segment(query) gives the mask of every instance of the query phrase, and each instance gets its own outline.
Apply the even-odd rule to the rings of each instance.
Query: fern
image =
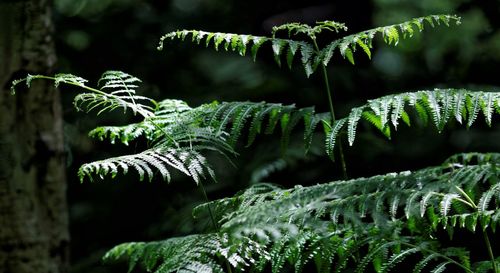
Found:
[[[318,123],[322,120],[325,136],[325,152],[332,158],[337,139],[343,131],[347,130],[349,144],[353,146],[359,121],[363,118],[380,130],[384,135],[390,138],[392,129],[397,130],[401,120],[408,125],[412,122],[407,108],[414,107],[420,119],[425,123],[428,118],[432,119],[437,130],[441,131],[453,116],[460,124],[464,119],[468,127],[472,125],[481,111],[487,124],[491,125],[492,116],[494,112],[500,113],[500,92],[474,92],[466,90],[448,89],[439,89],[391,95],[372,100],[366,104],[352,109],[348,117],[338,120],[332,125],[331,120],[326,113],[316,114],[313,107],[297,109],[294,105],[285,105],[261,102],[228,102],[207,104],[194,108],[179,100],[166,100],[159,102],[134,94],[139,79],[122,72],[111,71],[104,73],[100,80],[101,89],[96,89],[85,86],[85,80],[68,74],[61,74],[54,77],[38,76],[30,76],[24,80],[29,84],[33,79],[42,78],[52,79],[56,84],[65,83],[91,91],[82,93],[75,97],[75,105],[78,109],[85,107],[88,111],[99,109],[98,114],[118,108],[129,109],[144,116],[143,122],[122,126],[98,127],[88,134],[102,140],[108,137],[113,144],[118,138],[124,145],[142,136],[151,141],[154,151],[171,151],[171,149],[184,149],[188,147],[198,156],[198,150],[214,150],[224,155],[235,154],[234,149],[244,131],[248,126],[247,145],[251,145],[259,133],[272,134],[279,123],[281,128],[281,142],[282,152],[286,150],[290,137],[298,123],[302,120],[304,125],[304,145],[307,152],[312,140],[312,135]],[[79,170],[80,178],[90,175],[90,169],[97,174],[112,172],[118,169],[116,165],[106,165],[110,162],[100,162],[93,165],[86,165],[85,171]],[[150,169],[142,166],[152,158],[142,158],[140,153],[132,157],[140,161],[120,161],[123,165],[128,163],[136,169],[149,173]],[[169,176],[163,169],[176,166],[167,163],[156,167],[165,179],[169,180]],[[184,172],[199,181],[199,177],[204,177],[206,173]],[[146,164],[154,168],[157,164]],[[144,100],[151,104],[141,104]],[[208,167],[200,169],[212,170]]]
[[[193,217],[202,218],[208,213],[216,229],[203,233],[154,242],[135,242],[118,245],[107,253],[103,259],[110,261],[127,258],[130,272],[140,267],[150,272],[223,272],[232,270],[258,272],[281,272],[288,266],[296,272],[303,272],[307,265],[314,264],[318,272],[365,272],[371,265],[376,272],[395,272],[403,262],[415,272],[425,271],[440,273],[452,267],[467,272],[486,272],[497,267],[498,260],[493,254],[486,232],[495,232],[500,220],[500,154],[471,153],[452,156],[441,165],[418,170],[337,181],[305,187],[298,185],[288,190],[273,184],[260,183],[227,198],[204,203],[193,210]],[[173,169],[192,178],[207,197],[201,180],[208,178],[216,180],[215,173],[207,159],[207,153],[216,152],[229,159],[235,155],[240,141],[250,146],[260,134],[271,134],[280,130],[281,150],[284,155],[296,130],[301,133],[306,153],[311,146],[319,123],[323,128],[325,153],[333,159],[335,146],[342,144],[341,134],[346,134],[349,145],[354,145],[359,122],[364,119],[389,139],[401,124],[432,124],[440,133],[453,120],[470,128],[482,113],[487,126],[493,126],[495,113],[500,114],[500,93],[451,89],[440,89],[394,94],[375,99],[352,109],[346,117],[336,120],[326,75],[325,79],[330,106],[330,113],[316,113],[313,107],[302,108],[278,103],[256,102],[214,102],[193,107],[180,100],[167,99],[159,102],[138,94],[139,79],[121,71],[108,71],[102,75],[95,88],[87,85],[88,80],[69,74],[59,74],[52,77],[34,74],[13,82],[12,91],[24,81],[29,87],[34,79],[51,79],[56,87],[63,83],[84,91],[75,97],[74,104],[78,110],[105,112],[121,109],[142,117],[141,121],[121,126],[99,126],[89,133],[91,137],[127,145],[133,141],[146,141],[148,147],[138,153],[109,158],[82,165],[78,173],[80,180],[108,177],[115,178],[120,173],[126,174],[132,169],[139,174],[139,180],[151,180],[158,175],[170,183]],[[276,62],[281,67],[283,54],[290,69],[297,54],[308,78],[320,65],[324,72],[336,51],[354,65],[354,53],[360,48],[371,59],[374,38],[379,34],[387,45],[397,45],[401,39],[410,37],[428,25],[460,23],[460,17],[446,15],[432,15],[341,37],[320,48],[315,38],[324,31],[347,31],[345,24],[332,21],[319,22],[312,26],[299,23],[290,23],[274,27],[271,37],[191,30],[181,30],[169,33],[160,39],[160,50],[166,40],[186,39],[219,49],[236,51],[243,56],[250,52],[254,60],[263,44],[269,44]],[[465,247],[447,247],[434,238],[440,236],[440,229],[445,229],[451,238],[457,230],[473,233],[481,232],[487,245],[490,261],[471,261],[470,253]],[[283,158],[255,171],[255,182],[288,164]],[[276,33],[286,31],[289,39],[276,38]],[[295,35],[306,35],[309,41],[291,39]]]
[[[174,40],[179,39],[183,41],[189,37],[198,44],[204,41],[207,48],[211,43],[218,52],[220,45],[226,50],[236,51],[242,56],[246,55],[249,46],[254,61],[261,46],[270,42],[273,56],[280,67],[282,56],[286,54],[287,65],[291,68],[293,60],[298,51],[301,55],[301,62],[308,78],[314,72],[319,64],[328,65],[335,51],[337,51],[354,65],[354,53],[359,46],[371,59],[372,41],[376,34],[380,33],[387,44],[396,46],[401,38],[412,37],[415,31],[423,31],[426,21],[432,28],[442,23],[448,27],[452,21],[460,25],[460,18],[452,15],[431,15],[414,19],[402,23],[368,30],[341,38],[333,41],[322,49],[316,48],[316,35],[325,30],[334,31],[347,30],[345,24],[332,21],[317,22],[315,26],[297,23],[289,23],[274,27],[272,37],[246,35],[229,33],[209,32],[198,30],[179,30],[168,33],[161,37],[158,49],[162,50],[166,40]],[[275,33],[282,30],[287,31],[288,36],[304,34],[313,41],[304,41],[276,38]]]
[[[468,272],[472,272],[468,263],[468,252],[460,248],[442,248],[434,241],[414,242],[414,237],[405,237],[400,233],[405,229],[409,229],[416,233],[420,232],[401,223],[408,222],[416,222],[432,227],[435,231],[439,225],[452,229],[464,227],[472,231],[482,221],[498,223],[499,219],[490,216],[500,214],[498,207],[500,197],[496,196],[496,206],[487,212],[476,207],[469,207],[469,212],[455,211],[453,206],[449,205],[451,201],[462,199],[465,203],[472,196],[476,196],[472,202],[482,200],[482,196],[499,185],[498,175],[499,161],[492,160],[475,164],[450,167],[448,161],[441,166],[429,168],[413,172],[393,173],[381,176],[334,182],[310,187],[296,187],[292,189],[280,190],[275,187],[258,186],[232,198],[212,202],[223,231],[237,238],[253,238],[266,246],[270,253],[280,251],[281,262],[277,260],[271,260],[277,273],[285,260],[295,267],[300,269],[312,257],[306,258],[304,248],[308,245],[315,245],[316,253],[323,251],[330,253],[325,263],[335,255],[345,262],[351,259],[340,250],[353,248],[358,249],[368,244],[363,238],[370,238],[371,245],[378,235],[381,244],[371,247],[357,271],[362,272],[369,262],[376,258],[386,257],[379,272],[386,272],[409,255],[423,255],[422,260],[415,265],[414,272],[420,272],[431,260],[442,260],[431,269],[439,273],[450,263],[463,268]],[[331,238],[326,241],[338,248],[332,252],[331,246],[316,246],[317,238]],[[457,187],[467,187],[473,193],[466,198],[457,193]],[[402,249],[388,256],[379,254],[395,247]],[[393,206],[399,207],[404,214],[395,213]],[[357,238],[351,236],[348,230],[356,230]],[[420,214],[422,202],[425,203],[424,215]],[[494,158],[493,155],[484,154],[480,157]],[[369,221],[366,217],[360,219],[362,214],[371,216]],[[297,225],[296,231],[287,225]],[[307,237],[308,244],[299,240]],[[354,210],[357,206],[367,212]],[[290,234],[291,230],[296,233],[289,236],[278,234]],[[270,234],[271,226],[275,226],[274,231]],[[268,240],[277,236],[281,239]],[[298,255],[296,248],[302,249]],[[361,202],[368,205],[358,206]],[[393,202],[396,198],[402,201]]]

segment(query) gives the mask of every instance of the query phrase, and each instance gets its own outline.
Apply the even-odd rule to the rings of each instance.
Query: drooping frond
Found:
[[[494,113],[500,114],[500,92],[490,92],[472,91],[461,89],[436,89],[431,91],[426,91],[410,92],[386,96],[376,99],[371,100],[366,104],[352,109],[348,117],[337,120],[333,127],[329,118],[323,118],[323,123],[327,134],[326,141],[327,153],[332,153],[336,138],[341,130],[347,130],[348,141],[350,145],[353,145],[356,134],[357,125],[361,119],[365,119],[371,124],[382,132],[386,137],[390,138],[392,129],[397,130],[401,121],[410,127],[411,121],[409,111],[413,108],[416,113],[416,118],[421,120],[426,125],[430,119],[438,131],[442,131],[446,125],[453,119],[460,123],[465,123],[468,128],[474,123],[481,112],[487,125],[491,126]]]
[[[450,166],[449,164],[413,172],[404,172],[347,181],[339,181],[311,187],[300,187],[288,190],[285,198],[265,202],[261,205],[249,206],[245,207],[240,215],[233,217],[223,225],[227,228],[238,227],[244,222],[246,227],[262,222],[286,220],[287,223],[298,221],[302,225],[308,225],[315,222],[315,218],[329,215],[334,224],[346,223],[359,224],[358,219],[370,216],[376,225],[383,226],[385,222],[382,218],[395,221],[401,217],[408,219],[412,218],[416,219],[435,214],[437,218],[431,219],[433,226],[441,225],[454,227],[462,224],[471,230],[475,229],[476,225],[482,225],[485,229],[491,221],[497,223],[500,213],[499,206],[500,197],[497,193],[491,197],[491,206],[484,208],[477,207],[481,200],[492,190],[496,191],[499,183],[497,171],[500,167],[500,162],[488,162],[475,165]],[[455,212],[453,205],[456,201],[466,206]],[[277,218],[268,216],[274,214]],[[478,217],[484,219],[479,222]],[[343,217],[342,222],[338,217]],[[273,194],[280,196],[277,192]]]
[[[405,263],[405,268],[409,267],[408,261],[414,261],[413,272],[444,272],[448,269],[460,268],[465,272],[473,273],[468,250],[458,247],[445,247],[433,238],[439,228],[446,228],[451,235],[457,228],[475,232],[477,228],[495,230],[500,218],[500,194],[493,195],[486,210],[478,206],[488,193],[500,185],[500,162],[495,154],[471,154],[453,157],[441,166],[410,172],[394,173],[306,187],[297,186],[291,189],[282,189],[272,184],[258,184],[232,197],[214,201],[195,208],[195,216],[210,207],[222,229],[218,234],[194,235],[201,245],[210,248],[210,253],[202,249],[193,253],[187,249],[181,261],[174,250],[164,251],[171,248],[183,251],[181,246],[174,248],[169,245],[183,238],[174,238],[172,242],[133,243],[120,245],[105,256],[116,260],[119,256],[127,256],[132,267],[139,262],[150,272],[176,272],[180,267],[203,258],[205,264],[213,265],[213,270],[223,270],[223,263],[215,257],[225,257],[233,268],[244,269],[251,267],[253,272],[261,272],[270,268],[272,272],[280,272],[287,264],[298,272],[302,272],[306,264],[314,264],[318,272],[344,272],[346,267],[353,268],[357,272],[364,272],[371,266],[378,272],[396,272],[400,264]],[[488,160],[454,163],[456,158],[479,158]],[[477,269],[492,267],[483,262],[473,264]],[[192,242],[183,242],[189,249],[198,247]],[[205,243],[205,238],[215,238],[215,242]],[[192,240],[189,235],[185,240]]]
[[[272,52],[277,63],[281,67],[281,59],[284,54],[291,69],[293,60],[298,51],[301,55],[300,60],[308,78],[316,69],[321,62],[326,66],[331,59],[335,51],[339,51],[342,56],[354,64],[353,54],[359,46],[371,59],[372,41],[377,33],[381,34],[388,45],[397,45],[401,38],[412,37],[415,31],[422,31],[426,22],[433,27],[442,23],[448,26],[453,21],[460,24],[460,17],[450,15],[432,15],[413,19],[403,23],[372,29],[335,40],[322,49],[315,48],[311,41],[304,41],[276,38],[275,33],[281,30],[287,31],[289,36],[301,33],[306,35],[314,41],[317,34],[324,30],[336,31],[348,29],[344,24],[333,21],[319,22],[314,26],[297,23],[290,23],[274,27],[272,37],[216,32],[208,32],[200,30],[179,30],[168,33],[161,37],[158,49],[163,49],[164,41],[179,39],[183,41],[188,39],[199,44],[203,42],[208,47],[211,43],[216,51],[222,46],[226,50],[236,51],[243,57],[249,50],[255,62],[258,50],[266,43],[271,45]]]
[[[319,120],[315,118],[314,108],[297,108],[293,105],[285,105],[274,103],[256,102],[224,102],[215,107],[213,112],[207,114],[207,125],[216,128],[218,132],[229,132],[229,144],[234,146],[248,124],[247,146],[251,145],[259,133],[272,134],[278,126],[281,128],[281,145],[283,152],[288,145],[290,136],[295,127],[302,121],[305,127],[304,132],[304,140],[307,148],[311,141],[313,132]]]
[[[171,148],[167,149],[161,148],[153,148],[137,154],[109,158],[100,161],[96,161],[82,165],[79,170],[78,174],[81,181],[87,176],[92,182],[94,173],[101,178],[110,175],[113,179],[120,171],[125,175],[129,169],[134,169],[139,175],[139,180],[143,180],[147,176],[150,182],[153,178],[155,173],[159,172],[164,180],[170,182],[171,178],[170,168],[175,169],[190,177],[197,183],[208,174],[215,179],[214,172],[205,158],[199,151],[206,149],[208,147],[193,147],[193,149],[181,148]]]
[[[211,32],[207,32],[199,30],[180,30],[166,34],[161,37],[158,49],[161,50],[165,41],[169,39],[171,40],[178,39],[184,40],[191,35],[191,41],[195,42],[199,45],[203,40],[207,48],[211,43],[216,51],[221,45],[226,51],[230,50],[238,52],[241,56],[245,56],[249,51],[255,62],[259,49],[266,43],[270,43],[276,62],[281,66],[281,59],[284,54],[287,54],[287,63],[291,68],[293,59],[298,51],[301,55],[301,61],[309,77],[312,72],[305,67],[312,67],[312,57],[314,53],[314,48],[311,43],[304,41],[297,41],[289,39],[272,38],[262,36],[244,35],[229,33]]]
[[[431,122],[439,132],[453,120],[471,126],[482,112],[486,124],[491,125],[494,113],[500,113],[500,92],[480,92],[458,89],[437,89],[428,91],[409,92],[386,96],[368,101],[366,104],[352,109],[346,118],[339,119],[332,125],[328,113],[315,113],[314,108],[297,108],[293,105],[284,105],[275,103],[257,102],[227,102],[207,104],[192,108],[180,101],[167,100],[159,103],[159,107],[152,117],[146,119],[142,122],[121,127],[100,127],[90,133],[97,138],[109,137],[112,141],[118,139],[125,143],[141,135],[145,135],[150,141],[163,136],[164,131],[169,132],[171,138],[175,138],[174,132],[184,133],[188,127],[207,127],[212,128],[215,139],[220,138],[220,134],[227,134],[227,145],[234,148],[239,139],[246,138],[247,146],[251,145],[259,133],[272,134],[279,126],[281,134],[281,145],[282,151],[286,150],[291,134],[299,127],[303,128],[305,150],[309,149],[316,127],[321,123],[324,129],[326,154],[332,156],[339,135],[347,130],[347,138],[350,145],[354,143],[359,122],[364,119],[382,132],[386,137],[390,138],[393,130],[397,130],[401,123],[409,126],[418,119],[425,125]]]

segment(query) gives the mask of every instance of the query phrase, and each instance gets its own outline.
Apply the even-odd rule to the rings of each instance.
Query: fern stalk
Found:
[[[489,238],[485,229],[484,228],[480,229],[482,230],[483,238],[487,248],[489,257],[491,261],[494,273],[500,273],[500,272],[498,269],[493,252]]]
[[[332,121],[332,125],[336,120],[335,113],[333,103],[332,94],[329,83],[329,79],[325,65],[322,62],[318,65],[320,65],[322,69],[322,73],[328,100],[330,113],[331,115]],[[343,176],[344,179],[348,179],[346,164],[343,151],[342,137],[339,134],[339,146],[338,144],[339,149],[340,159],[342,168]],[[320,50],[315,37],[311,37],[314,47],[317,52],[317,54],[320,54]]]
[[[220,231],[220,228],[217,223],[214,216],[211,208],[210,201],[208,198],[205,188],[202,181],[200,181],[199,186],[200,189],[207,205],[208,210],[211,221],[215,231],[218,232]],[[232,273],[232,269],[230,264],[226,259],[225,261],[226,267],[228,271],[228,273]]]
[[[207,205],[210,218],[215,231],[219,231],[219,227],[216,222],[210,205],[210,200],[209,200],[206,192],[202,181],[200,181],[199,186],[200,189]]]

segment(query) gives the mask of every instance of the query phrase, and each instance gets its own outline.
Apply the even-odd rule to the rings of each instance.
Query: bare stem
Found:
[[[332,94],[329,83],[329,80],[326,68],[324,64],[320,63],[319,65],[321,66],[323,78],[327,95],[332,122],[332,126],[334,125],[333,124],[336,120],[334,108],[333,103]],[[343,176],[344,179],[348,179],[347,170],[344,154],[343,150],[342,137],[340,134],[338,143],[341,164],[342,168]],[[317,43],[315,38],[311,36],[316,52],[319,54],[320,51]]]
[[[487,248],[488,252],[492,265],[494,273],[500,273],[500,272],[498,269],[493,252],[490,242],[489,238],[485,229],[482,229],[483,237],[485,243]]]
[[[215,220],[209,201],[208,197],[203,184],[201,180],[199,184],[199,185],[204,198],[206,203],[207,203],[208,210],[212,224],[214,228],[217,232],[221,229],[220,228]],[[226,260],[225,262],[228,273],[232,273],[232,269],[230,263]]]

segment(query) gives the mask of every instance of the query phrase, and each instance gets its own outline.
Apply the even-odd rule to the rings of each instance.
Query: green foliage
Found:
[[[203,43],[208,47],[211,43],[218,52],[220,45],[226,50],[236,51],[242,56],[246,55],[249,47],[254,61],[261,46],[267,42],[271,43],[273,53],[276,61],[280,66],[282,56],[286,55],[287,64],[291,69],[293,60],[297,52],[300,52],[302,65],[308,77],[314,72],[319,64],[327,66],[336,50],[345,58],[354,65],[354,53],[359,46],[371,59],[372,42],[377,33],[383,37],[384,42],[390,45],[397,45],[400,39],[412,37],[416,31],[422,32],[426,23],[432,27],[441,23],[449,26],[451,21],[460,24],[460,17],[449,15],[431,15],[414,19],[398,24],[376,28],[343,37],[333,41],[321,49],[316,47],[316,36],[324,30],[334,31],[347,30],[345,24],[332,21],[319,22],[313,27],[298,23],[290,23],[279,26],[273,28],[273,37],[268,37],[215,32],[209,32],[198,30],[179,30],[165,34],[160,40],[159,50],[163,49],[165,41],[177,39],[184,40],[190,36],[192,41],[198,44]],[[281,30],[286,30],[289,35],[306,34],[314,43],[308,41],[276,38],[275,33]]]
[[[494,231],[500,220],[499,170],[500,170],[499,154],[466,154],[455,156],[440,166],[428,168],[413,172],[409,171],[343,181],[336,181],[309,187],[296,186],[292,189],[281,189],[273,185],[259,184],[233,197],[217,200],[197,208],[194,212],[199,212],[210,205],[221,228],[220,232],[207,235],[193,235],[197,238],[187,245],[187,249],[195,248],[198,244],[211,250],[207,252],[203,250],[192,253],[188,251],[178,257],[164,254],[176,238],[162,242],[144,243],[130,243],[119,246],[107,253],[106,259],[116,259],[124,255],[130,256],[129,260],[135,263],[135,256],[147,257],[152,256],[141,252],[157,248],[153,267],[147,267],[150,272],[172,272],[176,270],[161,271],[164,265],[183,263],[175,270],[190,268],[197,264],[200,255],[207,260],[205,266],[212,268],[200,272],[217,272],[223,267],[219,257],[226,257],[234,268],[252,267],[255,272],[262,272],[269,263],[273,272],[279,272],[287,262],[298,272],[309,262],[314,262],[319,272],[329,272],[328,267],[340,273],[347,266],[355,268],[357,272],[364,272],[369,265],[379,272],[390,272],[408,257],[416,258],[413,272],[420,272],[424,269],[434,272],[440,272],[451,265],[461,267],[464,272],[473,272],[468,250],[461,248],[445,248],[433,239],[440,229],[444,228],[452,235],[455,230],[464,228],[472,232],[489,229]],[[458,158],[472,158],[477,158],[473,164],[453,163]],[[479,206],[484,199],[490,199],[485,206]],[[219,236],[218,244],[212,242],[214,236]],[[229,254],[224,249],[235,250]],[[218,267],[209,266],[218,262]],[[496,193],[487,198],[492,191]],[[476,266],[486,264],[479,262]]]
[[[140,268],[150,272],[265,272],[280,272],[290,269],[296,272],[303,272],[314,266],[318,272],[397,272],[401,267],[418,272],[485,272],[496,269],[499,258],[494,256],[487,234],[495,232],[500,221],[500,155],[493,153],[471,153],[452,156],[440,166],[362,178],[347,179],[305,187],[298,185],[288,190],[274,184],[259,183],[230,197],[204,203],[193,210],[194,217],[201,218],[208,212],[215,230],[156,242],[124,243],[113,248],[104,257],[107,262],[127,258],[130,271]],[[314,135],[323,135],[325,154],[333,158],[337,146],[341,153],[342,135],[346,134],[349,145],[354,145],[360,121],[364,120],[390,139],[401,123],[411,126],[432,124],[440,133],[451,123],[464,124],[468,129],[482,115],[487,126],[494,125],[494,113],[500,114],[500,92],[487,92],[458,89],[436,89],[390,95],[375,99],[352,109],[346,117],[335,120],[332,106],[330,113],[316,113],[313,107],[302,108],[278,103],[256,102],[214,102],[193,107],[183,101],[171,99],[158,101],[136,94],[139,79],[123,72],[111,71],[104,73],[95,88],[87,86],[87,80],[68,74],[59,74],[53,77],[35,75],[13,82],[12,91],[23,81],[29,86],[34,79],[51,79],[57,87],[61,82],[85,91],[75,97],[75,106],[88,112],[96,109],[98,114],[117,109],[129,110],[143,117],[141,121],[121,126],[101,126],[88,133],[92,138],[125,144],[145,140],[148,148],[136,154],[119,156],[84,164],[79,171],[79,179],[112,176],[134,169],[142,180],[147,177],[150,181],[157,175],[168,181],[172,179],[171,169],[192,177],[205,195],[202,180],[209,177],[215,180],[215,173],[208,161],[208,152],[217,152],[230,160],[242,143],[251,146],[260,134],[271,134],[280,130],[281,149],[284,155],[291,139],[300,133],[306,154],[314,142]],[[459,17],[446,15],[430,15],[399,24],[375,28],[335,40],[320,50],[315,37],[325,30],[338,32],[346,29],[344,24],[331,21],[320,22],[313,26],[291,23],[273,28],[273,38],[193,30],[179,30],[161,38],[160,49],[166,39],[187,39],[190,35],[192,41],[245,54],[249,49],[254,59],[261,45],[268,42],[279,65],[284,54],[290,68],[297,53],[308,76],[314,72],[318,65],[327,66],[336,50],[354,64],[354,53],[359,46],[371,58],[372,41],[378,33],[388,45],[397,45],[400,39],[412,36],[415,31],[422,31],[426,23],[433,27],[437,24],[461,23]],[[444,229],[452,241],[456,232],[480,233],[486,242],[489,262],[470,256],[470,250],[460,245],[451,247],[439,240]],[[283,161],[275,161],[255,171],[256,181],[284,165]],[[290,35],[307,35],[310,41],[275,38],[277,31],[286,31]]]
[[[83,165],[78,172],[81,180],[88,176],[92,181],[92,173],[103,177],[109,174],[113,178],[121,171],[126,174],[130,166],[137,171],[141,181],[147,175],[150,181],[157,170],[164,180],[170,181],[171,176],[168,169],[173,168],[191,177],[197,183],[203,178],[209,176],[215,179],[214,172],[201,151],[216,151],[226,156],[233,154],[238,140],[243,134],[247,139],[247,146],[251,145],[259,133],[272,134],[277,126],[281,126],[281,146],[283,153],[287,148],[292,132],[301,121],[304,125],[303,134],[305,152],[309,148],[317,125],[322,122],[325,136],[325,152],[332,158],[336,143],[343,130],[347,131],[348,141],[351,146],[354,142],[358,123],[363,118],[382,132],[386,137],[390,138],[392,128],[396,131],[401,121],[409,126],[412,122],[408,109],[415,108],[416,116],[425,126],[430,119],[439,132],[453,119],[470,127],[482,111],[486,123],[491,126],[493,113],[500,113],[500,92],[475,92],[466,90],[446,89],[439,89],[390,95],[369,101],[364,105],[352,109],[348,117],[336,120],[332,125],[331,119],[327,113],[315,113],[313,107],[299,109],[292,105],[258,102],[214,102],[193,108],[182,101],[169,99],[158,102],[146,97],[136,95],[134,88],[140,80],[123,72],[112,71],[104,73],[99,82],[103,86],[98,90],[86,86],[84,79],[63,73],[54,77],[38,76],[29,76],[25,81],[29,84],[33,79],[42,78],[52,79],[57,86],[61,83],[72,84],[89,91],[76,95],[74,104],[77,109],[98,110],[98,114],[119,108],[128,109],[145,117],[142,122],[119,126],[110,126],[98,127],[90,132],[89,136],[103,140],[107,138],[113,143],[118,140],[127,145],[131,141],[143,137],[150,142],[150,148],[138,154],[111,158]]]

